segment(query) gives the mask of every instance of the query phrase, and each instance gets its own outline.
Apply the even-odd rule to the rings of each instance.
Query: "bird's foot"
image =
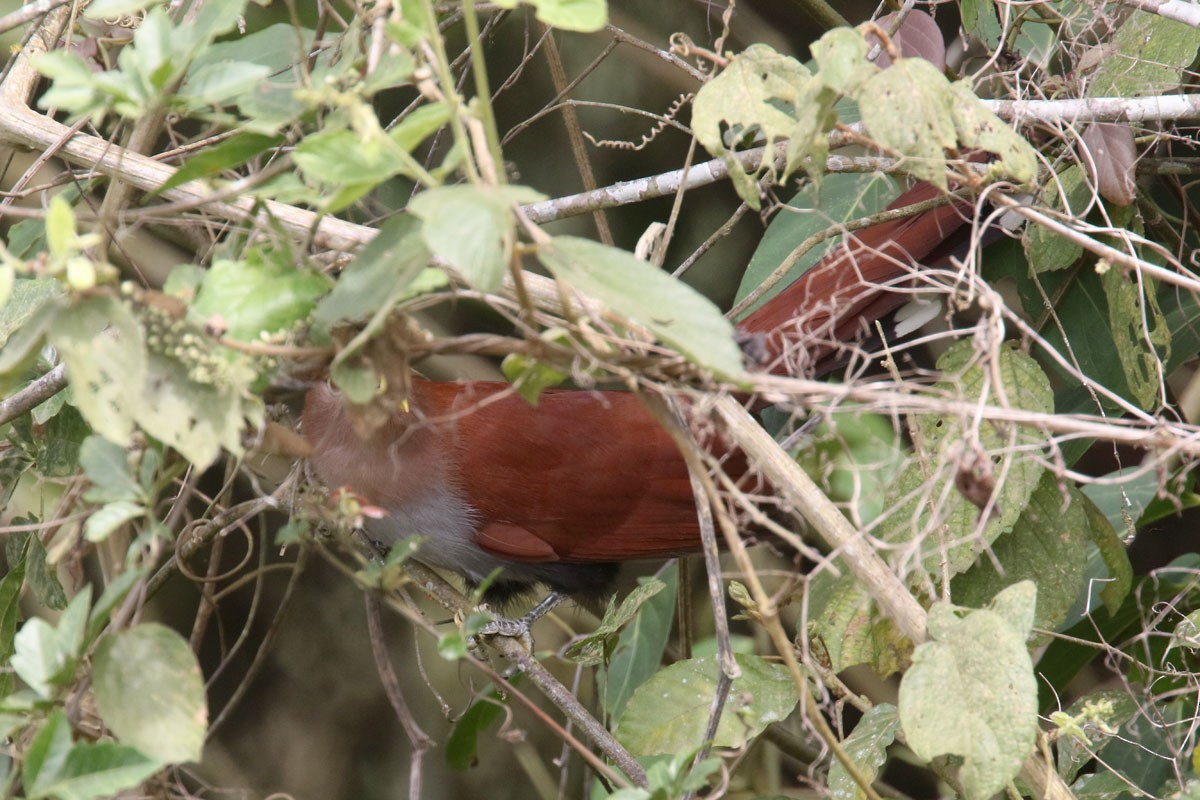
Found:
[[[499,616],[487,623],[481,631],[481,635],[498,635],[513,638],[529,637],[532,626],[540,619],[560,604],[565,597],[557,592],[552,592],[531,610],[521,617],[515,619]]]
[[[472,637],[472,650],[477,652],[478,637],[499,636],[519,640],[528,653],[533,653],[533,641],[531,630],[534,624],[563,601],[564,596],[557,592],[552,592],[531,610],[521,617],[513,618],[498,616],[483,626],[476,637]],[[480,607],[486,610],[486,605]]]

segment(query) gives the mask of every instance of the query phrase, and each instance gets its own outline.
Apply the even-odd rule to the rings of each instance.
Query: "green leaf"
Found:
[[[993,0],[962,0],[961,4],[963,28],[983,41],[990,52],[997,46],[1003,33],[1003,29],[996,15]]]
[[[957,145],[954,104],[956,100],[944,75],[925,59],[910,58],[901,60],[870,78],[855,97],[859,104],[863,122],[870,136],[882,145],[911,158],[904,163],[910,174],[924,179],[943,189],[947,188],[944,151]]]
[[[158,6],[149,10],[141,20],[134,32],[132,45],[122,49],[118,57],[118,64],[123,77],[134,80],[151,89],[146,99],[155,104],[161,103],[164,94],[179,76],[189,57],[187,52],[180,49],[173,35],[177,30],[162,7]]]
[[[1026,226],[1022,239],[1029,264],[1035,273],[1051,272],[1067,268],[1076,262],[1082,254],[1082,247],[1043,226],[1037,224]],[[1072,216],[1080,216],[1092,198],[1092,193],[1082,169],[1076,163],[1058,173],[1057,181],[1049,181],[1042,201],[1044,205]]]
[[[913,643],[899,632],[892,620],[880,614],[871,596],[851,574],[835,578],[826,572],[814,577],[810,595],[810,635],[817,658],[835,672],[860,664],[869,664],[880,676],[887,676],[899,671],[908,663]]]
[[[340,187],[374,187],[396,174],[418,179],[423,171],[410,155],[384,134],[366,139],[350,130],[327,130],[304,138],[293,151],[293,160],[309,176],[321,182]]]
[[[89,800],[112,797],[126,790],[137,786],[163,768],[164,764],[150,759],[135,749],[109,742],[79,743],[72,746],[60,771],[51,780],[39,781],[30,798],[51,797],[61,800]]]
[[[717,683],[718,664],[715,655],[675,663],[663,669],[635,690],[616,729],[618,740],[636,755],[675,754],[701,746]],[[736,659],[742,675],[734,680],[713,744],[717,747],[742,748],[768,725],[787,718],[799,700],[798,691],[787,668],[752,655],[738,654]]]
[[[210,45],[197,54],[189,70],[196,71],[223,63],[250,62],[267,67],[271,74],[283,73],[276,78],[280,85],[289,87],[288,94],[295,86],[295,76],[290,73],[290,67],[308,57],[315,34],[311,28],[298,27],[289,22],[278,22],[245,35],[233,37]]]
[[[1058,477],[1046,471],[1030,497],[1028,504],[1010,532],[999,537],[991,546],[991,557],[980,559],[971,569],[953,578],[952,595],[955,604],[972,607],[982,607],[1006,587],[1027,580],[1037,587],[1037,607],[1035,625],[1042,629],[1057,630],[1085,589],[1089,522],[1086,506],[1091,503],[1073,487],[1068,490],[1069,504],[1065,504]]]
[[[448,105],[439,101],[420,106],[401,120],[388,134],[394,142],[410,153],[428,137],[448,122],[450,117],[450,109]]]
[[[93,605],[87,628],[87,636],[89,640],[96,638],[110,621],[110,616],[115,608],[121,603],[138,581],[148,576],[152,569],[152,564],[145,564],[138,569],[130,568],[109,580],[102,594]]]
[[[9,662],[17,675],[32,689],[43,698],[51,698],[53,687],[73,679],[75,666],[82,651],[92,586],[85,584],[84,588],[74,597],[60,617],[57,628],[52,626],[44,620],[37,618],[28,619],[14,638],[14,654]]]
[[[966,148],[983,150],[995,154],[999,165],[1007,176],[1017,183],[1031,182],[1037,175],[1038,164],[1037,153],[1027,140],[1017,134],[1009,124],[1003,121],[981,103],[969,81],[958,81],[950,85],[953,118],[959,142]]]
[[[1035,744],[1038,728],[1036,679],[1025,643],[1034,612],[1036,589],[1028,582],[1007,588],[997,596],[992,609],[969,611],[960,617],[956,608],[940,602],[929,611],[929,632],[933,641],[916,647],[912,665],[901,681],[899,697],[900,718],[908,746],[926,762],[950,753],[964,759],[959,774],[967,800],[984,800],[1005,787],[1016,775]]]
[[[77,407],[96,432],[119,444],[128,444],[136,418],[143,413],[141,391],[147,372],[147,358],[141,326],[125,304],[108,296],[93,296],[56,315],[49,331],[50,342],[56,347],[67,366],[68,376]]]
[[[203,679],[195,657],[185,640],[175,631],[156,623],[145,623],[102,639],[94,657],[93,678],[97,707],[105,723],[122,742],[163,763],[199,761],[207,727],[207,708]]]
[[[956,416],[929,414],[916,419],[917,439],[922,455],[914,456],[886,492],[888,515],[881,523],[880,535],[894,544],[916,540],[920,547],[920,562],[928,573],[953,576],[969,568],[983,550],[1018,522],[1045,470],[1035,457],[1022,451],[1038,451],[1046,445],[1040,432],[995,422],[980,422],[972,415]],[[1007,344],[998,349],[995,363],[981,363],[973,342],[963,340],[951,346],[937,362],[945,376],[934,389],[971,404],[984,402],[1000,405],[1002,395],[1006,404],[1049,415],[1053,410],[1053,399],[1048,379],[1034,360]],[[964,484],[991,494],[973,499],[980,502],[991,499],[993,512],[987,520],[980,520],[981,509],[957,487]],[[992,382],[998,377],[1003,383],[1003,396]],[[901,547],[901,558],[911,559],[914,554]]]
[[[772,219],[750,260],[739,287],[736,300],[740,300],[764,282],[793,252],[811,237],[841,223],[876,213],[884,209],[899,193],[894,179],[879,173],[835,173],[823,177],[819,187],[810,183],[803,187]],[[774,288],[748,309],[747,314],[787,287],[820,260],[837,239],[831,236],[807,251],[792,266],[785,277],[776,283]]]
[[[46,239],[51,259],[59,260],[74,253],[74,243],[76,239],[75,216],[69,203],[59,195],[55,195],[50,201],[46,217]]]
[[[1096,776],[1110,775],[1125,787],[1117,794],[1108,797],[1151,796],[1163,796],[1178,790],[1177,780],[1182,759],[1164,757],[1164,754],[1179,753],[1179,741],[1174,734],[1194,716],[1195,693],[1181,694],[1171,699],[1160,698],[1153,706],[1154,714],[1150,720],[1144,710],[1132,715],[1105,747],[1103,757],[1104,771]],[[1091,799],[1101,793],[1100,787],[1081,779],[1080,784],[1087,788],[1081,796]],[[1180,755],[1187,756],[1186,747]],[[1104,790],[1111,790],[1110,784]]]
[[[545,199],[544,195],[523,186],[482,187],[455,186],[434,188],[417,195],[409,205],[409,211],[424,221],[421,234],[430,251],[447,262],[471,285],[483,292],[494,293],[500,288],[510,258],[515,236],[512,208],[516,204],[537,202]]]
[[[1152,410],[1157,406],[1161,380],[1160,370],[1166,358],[1160,358],[1160,353],[1170,354],[1170,336],[1164,316],[1156,301],[1157,283],[1144,275],[1135,281],[1126,277],[1123,270],[1107,265],[1102,269],[1097,267],[1108,304],[1110,329],[1130,394],[1141,408]]]
[[[382,378],[370,367],[348,357],[335,360],[330,369],[330,376],[333,382],[342,392],[348,401],[355,404],[364,404],[369,402],[379,394],[382,388]],[[339,355],[347,352],[343,350]]]
[[[504,698],[497,690],[491,689],[482,697],[471,705],[469,709],[455,722],[446,742],[445,757],[447,765],[456,772],[464,772],[475,765],[478,749],[478,741],[481,734],[501,721],[506,714]]]
[[[560,29],[588,33],[602,30],[608,21],[607,0],[529,0],[537,9],[536,15],[539,20],[548,25]]]
[[[416,60],[410,51],[399,48],[392,48],[389,52],[387,58],[381,60],[372,71],[365,75],[362,84],[362,91],[365,97],[372,97],[382,91],[413,83],[412,76],[416,68]]]
[[[26,582],[38,602],[50,610],[60,611],[66,608],[68,604],[67,596],[57,576],[56,565],[48,563],[48,555],[45,547],[38,536],[30,534],[26,550]],[[5,660],[0,657],[0,664]]]
[[[886,750],[895,740],[900,721],[897,708],[891,704],[881,703],[868,710],[848,737],[841,743],[843,749],[858,768],[863,777],[870,782],[874,781],[886,759]],[[829,770],[828,786],[834,800],[862,800],[866,795],[839,760],[834,758]]]
[[[524,0],[527,4],[534,7],[537,19],[549,26],[561,29],[586,33],[598,31],[606,25],[608,20],[606,0]],[[520,0],[501,0],[495,5],[510,9],[515,8]]]
[[[236,29],[241,22],[246,9],[247,0],[208,0],[183,24],[173,31],[172,45],[183,52],[182,60],[185,64],[191,62],[217,38]],[[257,57],[247,57],[246,61],[260,63]]]
[[[834,28],[823,35],[810,48],[813,59],[819,70],[816,75],[827,86],[834,91],[845,94],[855,91],[868,79],[879,71],[878,67],[867,59],[869,44],[860,31],[850,28]]]
[[[402,215],[389,220],[343,271],[332,291],[317,304],[312,319],[325,329],[342,320],[360,320],[382,311],[388,311],[428,264],[431,256],[421,240],[419,222],[412,216]]]
[[[51,278],[21,278],[14,282],[11,294],[6,303],[0,304],[0,346],[5,348],[4,355],[0,359],[0,374],[6,372],[15,355],[22,358],[24,354],[10,354],[6,346],[9,341],[19,336],[30,327],[40,327],[43,332],[48,322],[44,307],[47,301],[62,297],[64,293],[58,282]],[[44,322],[37,326],[39,320]]]
[[[160,5],[164,0],[93,0],[83,11],[84,18],[101,20],[114,18],[139,12],[154,5]]]
[[[1200,31],[1185,23],[1146,13],[1131,13],[1125,20],[1107,45],[1108,52],[1086,84],[1088,97],[1116,96],[1121,97],[1154,96],[1171,93],[1180,85],[1186,68],[1192,64],[1200,44]]]
[[[506,379],[512,383],[514,388],[529,405],[537,406],[540,395],[544,390],[558,386],[569,378],[568,374],[528,356],[518,353],[509,353],[501,363],[501,370]]]
[[[179,97],[196,107],[225,105],[234,99],[250,91],[269,75],[270,71],[266,66],[249,62],[226,63],[206,65],[190,73],[179,93]]]
[[[22,477],[32,466],[30,459],[16,447],[11,447],[0,453],[0,508],[6,508]],[[18,420],[15,425],[20,426],[22,421]]]
[[[219,319],[228,337],[242,341],[260,341],[262,336],[286,331],[307,317],[316,305],[316,300],[330,288],[330,280],[320,273],[296,268],[284,252],[251,249],[242,261],[217,259],[210,268],[194,302],[189,310],[189,319],[200,325]]]
[[[132,474],[125,448],[110,441],[101,436],[95,435],[85,440],[81,446],[79,462],[93,486],[83,495],[88,501],[104,503],[124,500],[131,501],[147,501],[141,487]]]
[[[785,138],[789,140],[786,173],[804,164],[813,175],[822,172],[828,147],[827,133],[838,119],[832,109],[837,96],[797,60],[779,54],[765,44],[753,44],[736,57],[721,73],[701,87],[693,103],[692,127],[698,139],[710,152],[723,158],[740,197],[756,211],[760,208],[759,190],[755,181],[730,153],[742,137],[765,138],[768,145]],[[769,159],[760,169],[772,169]]]
[[[906,463],[907,454],[893,421],[849,404],[843,404],[841,409],[826,413],[816,426],[808,428],[808,436],[793,456],[817,482],[830,499],[848,509],[853,508],[856,519],[869,524],[887,510],[885,492],[892,478]]]
[[[283,140],[281,136],[250,132],[244,132],[230,138],[210,148],[206,148],[188,160],[156,191],[160,193],[195,179],[209,177],[241,165],[263,152],[280,144]]]
[[[94,512],[88,517],[85,526],[85,537],[88,541],[95,542],[103,541],[116,530],[123,525],[146,514],[146,509],[139,504],[126,501],[118,501],[107,504]]]
[[[21,615],[20,602],[20,595],[26,571],[26,556],[15,563],[10,559],[8,572],[0,580],[0,664],[8,664],[14,652],[14,638]],[[0,672],[0,700],[11,694],[15,687],[15,678],[12,672],[5,670]]]
[[[56,708],[50,714],[43,726],[34,737],[26,754],[23,778],[32,794],[37,786],[58,773],[66,759],[71,745],[70,725],[62,711]]]
[[[6,263],[0,263],[0,307],[3,307],[10,299],[16,279],[16,275],[14,267],[10,264]]]
[[[558,279],[587,296],[599,301],[620,317],[646,329],[660,340],[673,346],[695,363],[726,379],[737,380],[743,375],[742,355],[733,337],[733,328],[713,303],[690,287],[629,253],[585,239],[561,235],[539,249],[539,260]]]
[[[244,394],[241,386],[221,386],[199,383],[190,379],[187,369],[176,360],[153,354],[149,359],[138,421],[145,431],[176,450],[200,469],[205,469],[215,460],[223,448],[234,454],[242,453],[241,433],[246,420],[256,423],[263,410],[258,399]]]
[[[1108,578],[1099,595],[1110,615],[1115,615],[1132,587],[1133,577],[1133,568],[1124,543],[1116,530],[1095,504],[1082,492],[1084,509],[1088,517],[1088,528],[1089,534],[1107,570]]]
[[[1082,487],[1082,492],[1088,500],[1086,510],[1089,516],[1091,537],[1107,569],[1109,579],[1101,593],[1101,597],[1110,614],[1115,614],[1132,586],[1133,571],[1123,538],[1137,520],[1141,520],[1147,508],[1155,499],[1159,490],[1159,476],[1135,466],[1104,476],[1111,480],[1129,472],[1129,477],[1115,482],[1091,483]],[[1179,492],[1186,496],[1189,492]]]
[[[615,639],[616,635],[637,616],[642,605],[658,594],[666,587],[662,581],[652,578],[641,581],[638,587],[624,598],[618,608],[611,599],[601,623],[592,633],[572,643],[565,653],[567,658],[585,666],[593,666],[604,662],[609,649],[608,643]]]
[[[639,607],[636,617],[620,633],[597,677],[603,708],[613,718],[620,718],[629,699],[635,690],[653,676],[659,668],[672,628],[676,611],[678,575],[678,565],[673,563],[659,574],[666,590],[656,593]]]
[[[1090,694],[1075,701],[1066,712],[1051,713],[1051,722],[1059,727],[1059,736],[1057,743],[1057,770],[1066,781],[1074,780],[1080,769],[1098,755],[1114,738],[1120,727],[1128,722],[1138,713],[1139,707],[1135,697],[1124,691],[1102,690]]]
[[[52,85],[38,100],[37,106],[44,109],[55,108],[65,109],[77,116],[90,112],[99,112],[103,110],[105,98],[98,90],[96,76],[79,54],[71,50],[54,50],[37,55],[32,61],[35,68],[53,81]]]
[[[52,798],[59,800],[91,800],[95,798],[110,797],[139,784],[164,766],[131,748],[107,742],[72,744],[70,726],[63,712],[55,709],[31,745],[25,762],[24,777],[29,799]]]

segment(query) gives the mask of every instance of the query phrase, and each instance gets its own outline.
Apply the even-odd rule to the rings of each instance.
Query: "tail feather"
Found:
[[[775,374],[811,375],[846,342],[854,341],[864,328],[904,304],[910,298],[904,288],[911,284],[911,273],[966,222],[970,205],[959,201],[923,213],[850,233],[810,270],[737,324],[741,332],[761,337],[762,368]],[[939,189],[923,182],[902,195],[887,208],[898,209],[938,197]]]

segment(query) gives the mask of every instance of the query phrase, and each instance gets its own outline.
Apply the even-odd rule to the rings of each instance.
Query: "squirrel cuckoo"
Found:
[[[347,486],[387,512],[387,517],[366,523],[370,534],[387,545],[413,533],[425,537],[418,558],[461,573],[475,586],[499,568],[501,574],[487,587],[487,600],[502,602],[539,584],[580,599],[598,599],[610,589],[619,561],[675,556],[699,550],[701,541],[688,471],[676,445],[634,394],[617,391],[547,390],[533,408],[501,382],[434,382],[413,378],[408,410],[399,411],[367,442],[356,435],[340,395],[325,384],[307,393],[301,428],[314,448],[309,460],[327,486]],[[763,344],[763,368],[778,373],[809,374],[864,326],[905,304],[908,295],[887,290],[902,285],[914,265],[934,252],[965,221],[961,201],[851,234],[805,274],[740,322],[737,330]],[[921,183],[891,204],[895,209],[938,196],[938,189]],[[727,469],[736,480],[747,470],[743,458],[734,452]]]

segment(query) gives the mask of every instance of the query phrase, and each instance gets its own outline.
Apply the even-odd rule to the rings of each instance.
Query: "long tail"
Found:
[[[909,218],[882,223],[848,235],[807,272],[737,324],[741,332],[762,338],[758,356],[765,370],[777,374],[810,375],[843,344],[854,340],[867,326],[905,304],[911,298],[903,290],[916,266],[966,223],[970,206],[964,202],[953,202]],[[888,208],[895,209],[937,198],[942,190],[923,182],[896,199]]]

